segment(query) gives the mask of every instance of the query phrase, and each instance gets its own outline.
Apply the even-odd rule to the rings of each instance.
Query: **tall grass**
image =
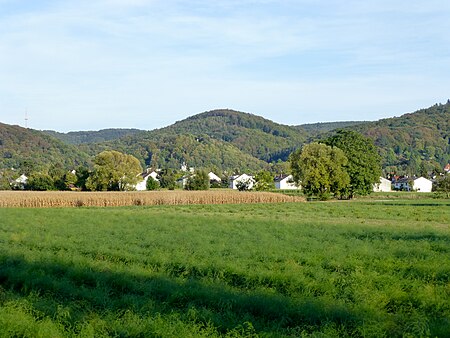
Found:
[[[106,206],[110,207],[115,206],[150,205],[178,205],[201,204],[231,204],[254,203],[265,203],[298,202],[305,200],[300,197],[295,197],[266,192],[241,192],[230,190],[222,190],[216,191],[213,190],[209,191],[159,191],[137,192],[48,192],[26,191],[0,191],[0,207],[55,207]]]
[[[143,336],[166,337],[294,337],[305,336],[408,337],[449,337],[450,330],[450,205],[444,201],[425,201],[303,203],[226,205],[156,206],[148,207],[35,209],[19,208],[0,209],[0,336]]]

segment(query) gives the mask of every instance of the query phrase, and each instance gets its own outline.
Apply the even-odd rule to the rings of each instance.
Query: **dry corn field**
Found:
[[[26,191],[0,191],[0,207],[52,207],[113,206],[152,205],[177,205],[200,204],[229,204],[262,203],[297,202],[303,202],[305,198],[294,196],[287,196],[282,194],[266,192],[240,192],[231,191],[157,191],[135,192],[48,192]]]

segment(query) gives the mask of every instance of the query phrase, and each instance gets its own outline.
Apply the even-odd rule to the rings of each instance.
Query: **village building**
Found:
[[[412,189],[415,191],[420,192],[431,192],[432,190],[432,181],[423,177],[420,177],[413,180],[413,185]]]
[[[275,188],[276,189],[287,189],[285,190],[292,189],[299,189],[301,188],[297,186],[293,179],[293,176],[291,175],[285,175],[281,174],[283,175],[279,175],[274,178]]]
[[[238,189],[238,185],[241,183],[246,183],[247,185],[247,189],[252,189],[255,183],[253,176],[248,175],[244,173],[245,174],[231,176],[229,182],[229,188],[234,189]]]
[[[217,182],[217,183],[221,183],[221,178],[212,172],[209,172],[208,175],[210,183]]]
[[[374,184],[373,187],[373,191],[376,192],[391,192],[392,190],[392,182],[389,180],[383,177],[380,177],[380,179],[379,183]]]
[[[142,177],[142,180],[137,183],[135,187],[136,190],[139,191],[143,191],[147,190],[147,182],[149,178],[151,178],[157,181],[159,181],[158,177],[158,173],[155,171],[147,171],[139,175]]]
[[[12,189],[22,190],[26,188],[25,187],[28,181],[28,177],[24,174],[23,174],[20,176],[12,182],[11,181],[11,185]]]
[[[416,178],[402,177],[404,178],[400,178],[393,182],[393,185],[395,190],[406,191],[427,192],[431,192],[432,190],[432,181],[423,177]]]

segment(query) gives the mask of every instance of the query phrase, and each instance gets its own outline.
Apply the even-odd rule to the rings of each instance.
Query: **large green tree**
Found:
[[[36,173],[32,173],[28,178],[28,180],[26,186],[25,185],[26,190],[44,191],[49,190],[55,190],[54,182],[52,178],[49,174],[45,173],[37,172]]]
[[[438,192],[443,193],[445,194],[447,198],[450,198],[450,174],[446,174],[445,176],[441,177],[438,178],[435,183],[434,190]]]
[[[339,197],[341,192],[347,187],[350,181],[347,173],[344,167],[347,163],[347,159],[342,150],[323,144],[315,143],[311,143],[296,151],[290,155],[290,159],[291,169],[294,180],[299,186],[301,185],[304,192],[307,196],[316,196],[321,199],[326,199],[332,194]]]
[[[210,186],[209,175],[205,172],[207,171],[200,170],[193,175],[189,177],[185,186],[186,191],[187,190],[208,190]]]
[[[330,146],[339,148],[343,151],[348,160],[345,166],[345,168],[350,178],[350,183],[341,193],[351,198],[356,195],[367,195],[373,191],[373,184],[378,183],[382,173],[381,164],[381,159],[378,153],[377,149],[372,140],[355,131],[345,130],[339,130],[336,134],[326,139],[324,143]]]
[[[86,182],[86,187],[90,190],[102,190],[117,191],[132,190],[139,179],[138,175],[142,172],[142,167],[138,159],[131,155],[124,154],[116,151],[103,151],[95,157],[94,163],[94,169]]]
[[[255,190],[260,191],[264,191],[272,189],[276,188],[275,187],[273,175],[270,172],[266,171],[259,171],[255,176]]]

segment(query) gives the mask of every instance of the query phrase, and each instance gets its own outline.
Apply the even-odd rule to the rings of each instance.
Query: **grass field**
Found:
[[[72,336],[157,337],[335,337],[450,337],[450,200],[414,200],[293,203],[275,204],[161,206],[143,206],[108,208],[0,208],[0,337],[68,337]]]

